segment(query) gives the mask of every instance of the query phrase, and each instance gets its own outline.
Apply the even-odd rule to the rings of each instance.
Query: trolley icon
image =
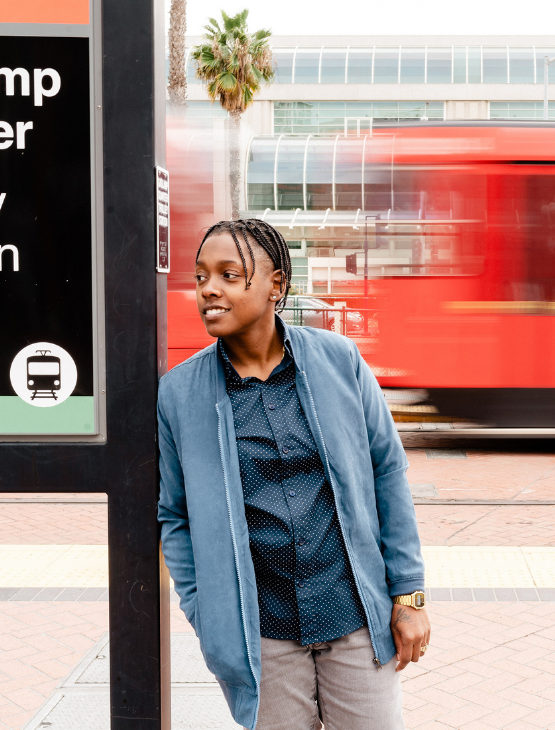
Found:
[[[57,400],[59,396],[55,393],[61,389],[61,365],[60,358],[46,353],[51,353],[51,350],[35,350],[39,354],[31,356],[27,358],[27,389],[32,391],[31,400],[47,398]]]

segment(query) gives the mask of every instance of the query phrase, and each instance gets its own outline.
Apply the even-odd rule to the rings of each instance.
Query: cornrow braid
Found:
[[[269,256],[276,270],[281,270],[280,289],[281,297],[276,305],[276,311],[281,312],[286,305],[289,291],[291,286],[292,268],[290,256],[286,241],[280,232],[272,226],[264,221],[257,219],[241,219],[233,221],[221,221],[211,226],[205,234],[196,255],[197,262],[202,248],[207,239],[224,231],[229,231],[237,247],[243,265],[246,290],[250,287],[255,271],[255,258],[248,236],[252,238]],[[245,257],[239,241],[238,233],[240,233],[253,263],[252,273],[249,279]]]

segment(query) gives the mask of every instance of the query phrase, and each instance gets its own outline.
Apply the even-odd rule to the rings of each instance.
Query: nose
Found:
[[[211,276],[205,282],[202,288],[202,296],[204,299],[215,298],[220,298],[222,295],[221,289],[217,285],[217,281],[216,277]]]

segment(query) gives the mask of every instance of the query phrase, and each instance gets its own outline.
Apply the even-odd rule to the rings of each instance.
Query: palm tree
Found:
[[[186,59],[185,37],[186,29],[186,0],[171,0],[169,34],[168,32],[169,52],[169,68],[168,91],[170,102],[174,110],[185,108],[186,94],[187,96],[186,71],[185,65]]]
[[[274,76],[271,50],[267,43],[272,31],[262,29],[250,35],[247,26],[248,9],[246,9],[231,18],[222,11],[223,30],[215,19],[210,18],[204,36],[205,42],[192,49],[192,56],[197,62],[196,76],[205,82],[208,95],[212,101],[218,100],[223,108],[229,112],[230,140],[230,167],[229,172],[232,209],[232,219],[239,219],[240,179],[240,164],[239,141],[241,115],[253,101],[263,82],[270,83]]]

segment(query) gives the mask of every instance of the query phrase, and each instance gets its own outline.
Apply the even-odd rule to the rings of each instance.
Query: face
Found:
[[[246,333],[250,329],[261,324],[272,326],[276,303],[280,297],[280,271],[274,271],[269,258],[265,253],[259,253],[259,247],[251,245],[255,251],[256,267],[249,289],[245,289],[245,277],[242,261],[235,242],[230,233],[225,232],[207,239],[202,248],[196,265],[197,297],[198,308],[208,333],[214,337],[223,337]],[[252,273],[252,263],[249,252],[243,242],[242,249],[247,265],[248,278]]]

